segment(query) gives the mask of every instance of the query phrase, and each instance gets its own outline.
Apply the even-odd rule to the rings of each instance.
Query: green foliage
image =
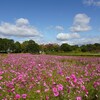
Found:
[[[14,40],[10,39],[5,39],[7,38],[1,39],[0,37],[0,52],[5,52],[5,53],[9,52],[13,52],[15,47],[14,42]]]
[[[43,45],[45,44],[40,45],[38,44],[33,40],[24,41],[23,43],[19,43],[18,41],[16,42],[13,41],[15,40],[4,38],[5,39],[0,38],[0,53],[9,53],[7,52],[19,53],[23,52],[24,53],[44,53],[49,54],[58,53],[56,54],[65,53],[71,53],[72,56],[74,52],[75,55],[76,55],[75,53],[82,53],[82,55],[84,55],[83,53],[88,53],[86,52],[93,53],[100,53],[100,44],[98,43],[93,44],[81,45],[82,46],[74,45],[70,45],[66,43],[61,44],[63,45],[53,44],[47,44]]]
[[[72,50],[71,46],[66,43],[65,43],[60,46],[60,50],[66,52],[72,51]]]
[[[44,44],[43,51],[48,52],[58,52],[60,48],[61,47],[57,44],[46,44],[45,46]]]
[[[26,53],[27,52],[28,52],[27,48],[26,48],[28,44],[28,41],[25,41],[21,44],[22,52]]]
[[[15,52],[17,53],[21,53],[22,47],[21,49],[21,44],[17,41],[15,44]]]
[[[39,45],[36,43],[34,42],[36,41],[30,40],[29,39],[28,44],[26,48],[27,49],[29,53],[39,53]]]
[[[23,42],[22,47],[23,52],[34,53],[39,53],[40,47],[39,49],[39,45],[36,43],[34,42],[36,41],[31,40]]]
[[[86,44],[88,45],[82,45],[81,47],[81,51],[84,52],[93,52],[96,48],[96,46],[91,44]]]

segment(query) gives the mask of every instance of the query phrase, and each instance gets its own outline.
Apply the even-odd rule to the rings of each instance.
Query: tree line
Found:
[[[40,45],[38,44],[33,40],[24,41],[23,43],[17,42],[19,41],[15,42],[13,39],[1,38],[0,39],[0,53],[42,53],[57,52],[74,52],[72,51],[77,52],[100,52],[100,43],[91,44],[81,45],[82,46],[74,45],[70,45],[66,43],[61,44],[63,45],[53,44],[44,44]]]

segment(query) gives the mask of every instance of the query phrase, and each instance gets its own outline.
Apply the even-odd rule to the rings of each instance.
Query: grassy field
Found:
[[[84,52],[49,52],[46,54],[54,55],[67,56],[93,56],[100,57],[100,53],[96,53]]]
[[[0,55],[0,100],[100,100],[100,57],[96,57],[92,56],[93,57],[73,56],[69,56],[45,55],[21,54],[5,54]]]

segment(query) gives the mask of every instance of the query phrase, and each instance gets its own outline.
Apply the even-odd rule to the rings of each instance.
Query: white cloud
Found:
[[[75,18],[74,16],[74,21],[72,27],[70,27],[70,32],[71,30],[70,34],[68,33],[59,33],[56,38],[58,39],[56,40],[60,40],[62,42],[66,42],[70,44],[78,44],[81,42],[76,40],[80,40],[81,39],[79,34],[77,33],[82,32],[88,31],[92,29],[90,25],[89,24],[90,20],[90,16],[89,18],[86,14],[83,14],[79,13],[81,14],[76,14]]]
[[[100,6],[100,0],[84,0],[83,3],[89,6]]]
[[[28,19],[22,18],[20,18],[16,20],[16,25],[21,26],[29,24],[29,23]]]
[[[63,31],[65,29],[61,26],[55,26],[55,29],[59,31]]]
[[[57,35],[57,39],[63,41],[65,41],[69,39],[75,38],[79,38],[81,36],[77,33],[70,33],[72,34],[66,33],[60,33]]]
[[[69,29],[73,32],[82,32],[91,30],[91,26],[89,26],[90,18],[91,17],[89,17],[85,14],[77,14],[74,19],[74,21],[73,26]]]
[[[100,43],[100,37],[96,37],[92,38],[83,38],[82,37],[81,42],[77,41],[79,45],[80,44],[89,44]]]
[[[70,35],[65,33],[59,33],[57,36],[58,41],[59,40],[63,40],[62,41],[66,40],[70,38]]]
[[[80,35],[77,33],[74,33],[70,34],[72,38],[80,38]]]
[[[40,32],[34,27],[30,25],[28,19],[20,18],[21,19],[17,19],[15,22],[15,24],[8,23],[6,22],[2,22],[0,25],[0,35],[5,36],[5,37],[8,36],[13,36],[17,37],[15,36],[20,37],[31,37],[40,36]]]
[[[78,45],[89,44],[100,43],[100,37],[95,37],[93,38],[84,38],[76,39],[70,42],[74,43],[72,44],[74,45]]]
[[[55,26],[51,25],[52,26],[49,26],[45,29],[50,30],[55,30],[59,32],[62,32],[64,29],[64,27],[59,25]]]
[[[60,45],[64,43],[68,43],[70,45],[80,45],[89,44],[100,43],[100,37],[96,37],[92,38],[82,38],[69,40],[64,41],[60,41],[59,43]]]

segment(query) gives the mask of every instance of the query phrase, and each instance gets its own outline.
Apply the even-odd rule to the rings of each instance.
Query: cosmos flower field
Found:
[[[0,55],[0,100],[100,100],[100,57],[90,57],[62,56],[41,55],[23,54],[8,54],[6,55]]]

